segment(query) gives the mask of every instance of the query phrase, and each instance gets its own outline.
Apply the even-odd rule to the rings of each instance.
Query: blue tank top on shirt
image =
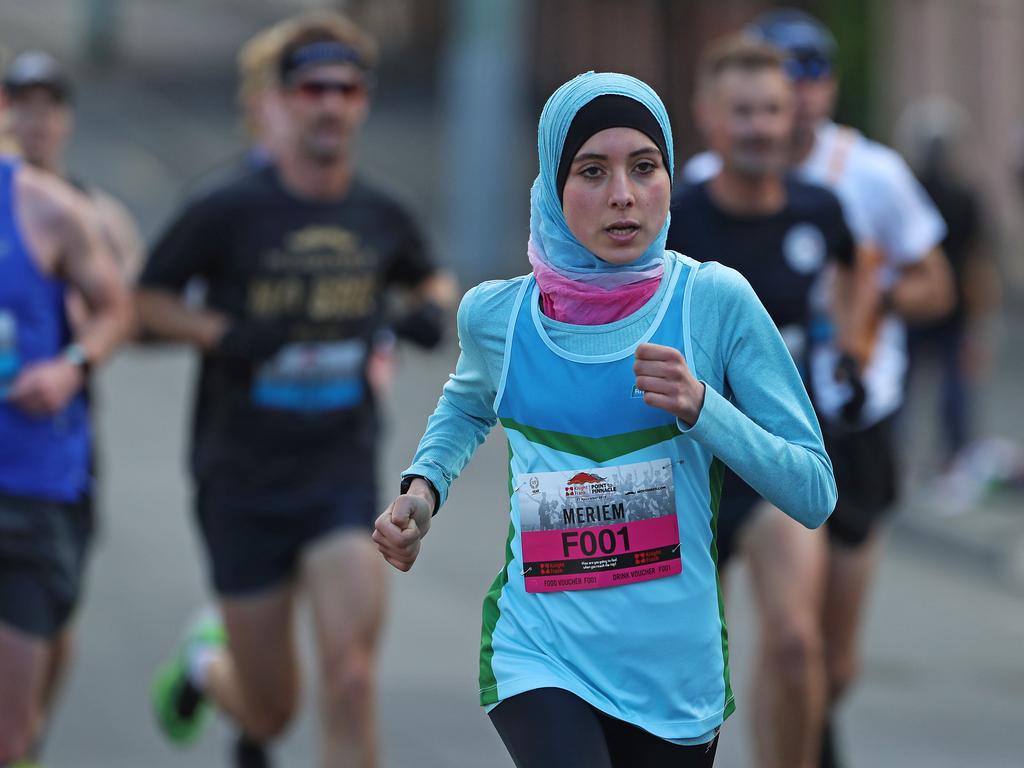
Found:
[[[511,519],[505,565],[485,598],[480,666],[481,701],[486,707],[536,687],[558,687],[572,692],[604,712],[669,740],[708,739],[734,707],[729,682],[726,630],[716,564],[715,519],[723,466],[704,446],[683,436],[672,415],[647,405],[634,385],[633,361],[636,343],[609,355],[580,355],[561,349],[550,338],[541,320],[535,280],[527,279],[519,293],[508,327],[503,368],[494,409],[508,436]],[[642,341],[675,347],[693,364],[688,314],[697,262],[676,256],[668,266],[673,270],[657,318]]]
[[[18,167],[17,161],[0,157],[0,493],[67,502],[77,501],[88,488],[89,431],[84,394],[79,393],[60,412],[44,417],[32,416],[14,406],[8,398],[10,389],[19,374],[26,366],[58,356],[70,338],[65,309],[65,286],[61,281],[42,273],[23,239],[15,216],[14,183]]]

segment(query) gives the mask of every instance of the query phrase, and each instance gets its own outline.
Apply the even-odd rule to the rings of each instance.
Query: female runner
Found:
[[[445,501],[451,484],[497,420],[508,434],[510,523],[505,563],[484,599],[480,663],[481,701],[518,768],[713,765],[719,727],[734,707],[729,680],[727,633],[716,565],[716,518],[724,465],[732,469],[761,495],[807,527],[819,526],[837,500],[834,479],[814,414],[792,359],[766,311],[741,275],[714,262],[702,264],[665,249],[673,163],[672,137],[666,109],[651,87],[626,75],[589,72],[566,83],[549,97],[538,130],[539,172],[531,194],[530,276],[481,284],[465,295],[458,314],[461,354],[394,501],[377,520],[373,537],[386,560],[402,572],[411,569],[432,516]]]

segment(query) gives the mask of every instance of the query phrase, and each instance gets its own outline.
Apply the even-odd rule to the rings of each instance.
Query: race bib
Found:
[[[252,401],[261,407],[302,412],[320,412],[354,407],[363,401],[364,394],[363,370],[367,344],[361,340],[347,340],[338,342],[289,344],[283,348],[270,360],[261,366],[253,382]]]
[[[17,346],[17,326],[14,314],[5,310],[0,310],[0,399],[6,399],[20,369],[20,359]]]
[[[589,470],[521,474],[517,477],[523,559],[523,572],[527,592],[546,592],[611,587],[681,574],[680,543],[671,460],[661,460]]]

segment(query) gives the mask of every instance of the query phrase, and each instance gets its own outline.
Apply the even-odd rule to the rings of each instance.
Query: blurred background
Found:
[[[690,111],[696,60],[703,45],[776,4],[747,0],[20,0],[0,0],[0,43],[5,57],[33,47],[56,55],[74,76],[77,128],[68,163],[73,173],[123,199],[149,239],[200,177],[237,159],[245,144],[236,95],[236,50],[255,32],[289,14],[318,6],[344,10],[379,37],[384,51],[375,103],[361,143],[361,169],[410,204],[430,236],[437,259],[455,272],[465,288],[481,280],[525,272],[529,185],[536,172],[535,128],[541,105],[553,88],[579,71],[612,68],[651,82],[668,105],[675,130],[678,165],[702,148]],[[1020,0],[820,0],[788,3],[817,15],[831,27],[839,43],[840,119],[913,157],[924,135],[941,129],[954,137],[956,170],[978,197],[984,230],[981,242],[996,276],[973,319],[967,366],[977,392],[975,441],[956,466],[941,465],[935,370],[925,361],[914,383],[903,433],[909,488],[889,539],[866,630],[864,677],[841,713],[852,766],[1021,766],[1024,742],[1024,507],[1017,483],[1022,438],[1024,242],[1024,3]],[[80,623],[79,659],[56,723],[46,764],[58,768],[150,768],[224,765],[227,733],[219,729],[187,754],[162,744],[148,714],[148,678],[155,664],[171,648],[181,623],[204,598],[204,575],[190,518],[184,443],[193,370],[189,354],[169,349],[128,349],[102,374],[103,526]],[[392,580],[391,619],[382,661],[381,724],[387,765],[433,767],[511,765],[475,701],[480,600],[502,560],[507,502],[502,501],[504,446],[496,433],[456,487],[414,574]],[[385,489],[406,465],[457,351],[452,342],[440,356],[403,351],[402,368],[388,412]],[[739,711],[725,728],[718,766],[749,765],[744,694],[755,629],[742,568],[730,593],[729,614]],[[282,766],[313,765],[316,741],[308,711],[278,751]]]

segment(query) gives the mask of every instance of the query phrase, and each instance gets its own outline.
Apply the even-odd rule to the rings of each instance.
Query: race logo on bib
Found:
[[[597,469],[520,474],[518,495],[525,581],[527,592],[543,592],[611,587],[681,574],[680,542],[671,460],[661,460]]]

